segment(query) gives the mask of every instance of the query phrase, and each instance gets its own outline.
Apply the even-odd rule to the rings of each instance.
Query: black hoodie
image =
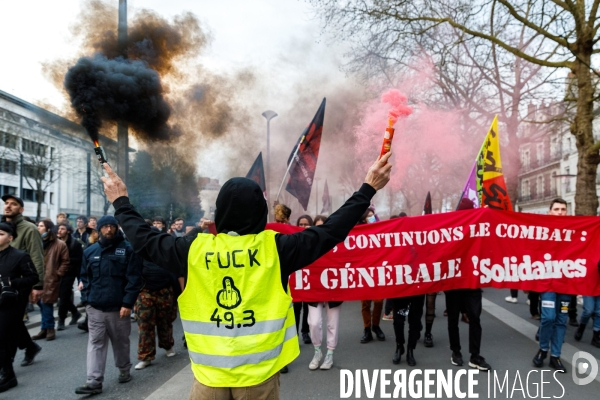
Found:
[[[371,199],[377,191],[368,184],[364,184],[345,202],[343,206],[330,216],[324,224],[306,229],[291,235],[277,234],[275,240],[280,262],[283,288],[287,289],[288,275],[311,264],[345,239],[370,204]],[[162,233],[152,231],[145,221],[129,202],[129,198],[124,196],[114,200],[115,216],[135,251],[143,258],[171,271],[177,275],[187,276],[187,258],[190,246],[197,235],[189,235],[178,238]],[[217,198],[215,217],[216,228],[219,233],[235,232],[240,235],[260,233],[265,228],[267,216],[267,205],[259,185],[250,179],[242,178],[232,178],[224,184]]]

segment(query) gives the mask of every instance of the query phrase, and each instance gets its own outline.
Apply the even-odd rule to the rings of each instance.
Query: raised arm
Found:
[[[341,208],[331,215],[323,225],[309,228],[291,235],[280,234],[276,236],[276,241],[282,269],[287,275],[312,263],[332,249],[336,245],[344,240],[350,231],[370,205],[370,201],[377,191],[384,187],[390,179],[391,165],[387,161],[392,153],[387,153],[371,166],[361,188],[348,199]]]
[[[185,236],[177,238],[166,233],[154,232],[130,203],[126,186],[120,178],[107,163],[103,165],[109,177],[101,177],[107,198],[115,207],[115,216],[134,250],[138,254],[143,258],[171,271],[179,276],[187,269],[187,257],[190,246],[194,238]]]

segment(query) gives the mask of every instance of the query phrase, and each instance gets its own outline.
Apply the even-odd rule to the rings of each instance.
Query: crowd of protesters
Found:
[[[173,325],[178,313],[177,299],[184,289],[186,274],[176,274],[138,256],[124,236],[116,219],[111,216],[96,217],[76,216],[74,228],[65,213],[59,213],[54,222],[46,218],[35,224],[23,216],[24,204],[20,198],[7,194],[2,199],[5,203],[0,230],[0,275],[3,289],[9,286],[15,289],[14,301],[0,301],[0,393],[18,385],[12,363],[18,349],[24,350],[23,366],[31,365],[42,348],[36,341],[57,339],[57,332],[74,325],[89,333],[87,353],[87,378],[84,384],[76,388],[77,394],[97,394],[102,392],[109,340],[113,349],[115,365],[119,370],[119,384],[131,381],[130,338],[132,315],[138,323],[137,370],[148,368],[157,355],[156,340],[167,358],[176,355]],[[409,367],[417,364],[414,352],[424,326],[424,347],[433,347],[432,326],[435,316],[436,292],[425,295],[360,301],[364,332],[358,341],[365,344],[375,340],[385,341],[386,337],[379,325],[382,320],[393,320],[395,347],[391,361],[399,365],[404,354]],[[527,302],[533,319],[541,321],[538,333],[539,349],[533,360],[534,366],[541,367],[550,351],[550,367],[560,372],[567,372],[559,357],[568,322],[576,327],[575,340],[582,339],[590,318],[594,318],[591,344],[600,348],[600,296],[583,296],[583,314],[578,321],[576,311],[577,297],[555,293],[529,293]],[[337,346],[342,302],[336,301],[307,302],[293,302],[297,333],[303,342],[314,347],[314,355],[308,366],[310,370],[330,370],[333,365],[333,356]],[[492,368],[481,355],[482,330],[480,319],[482,308],[482,291],[476,288],[445,291],[446,310],[452,365],[463,366],[459,332],[459,319],[468,323],[470,356],[468,366],[486,371]],[[203,219],[193,228],[184,229],[184,220],[178,218],[169,226],[165,218],[157,216],[146,221],[153,231],[180,237],[206,232],[212,221]],[[24,322],[33,303],[41,309],[41,328],[38,334],[30,337]],[[320,215],[314,217],[304,214],[295,221],[296,226],[306,229],[323,224],[328,217]],[[290,224],[292,209],[279,203],[274,209],[275,222]],[[550,214],[566,216],[566,203],[561,199],[555,199],[550,207]],[[373,208],[368,208],[357,224],[375,223],[379,220]],[[457,210],[467,210],[474,207],[471,201],[463,199]],[[74,291],[79,288],[82,301],[76,306],[74,302]],[[512,291],[506,302],[517,303],[518,292]],[[326,350],[322,348],[324,318],[326,325]],[[58,302],[58,318],[55,322],[54,309]],[[78,322],[83,316],[81,307],[85,307],[85,321]],[[406,321],[408,326],[408,339],[404,333]],[[404,212],[391,218],[406,217]],[[286,365],[280,372],[289,372]],[[564,312],[568,305],[569,315]]]
[[[36,342],[56,340],[58,332],[75,325],[82,330],[89,333],[87,355],[87,378],[85,384],[75,389],[78,394],[101,394],[109,340],[112,346],[116,367],[120,370],[119,383],[131,381],[130,341],[131,321],[135,319],[139,325],[138,360],[135,369],[147,368],[156,356],[156,335],[159,347],[165,349],[167,358],[174,356],[173,323],[177,316],[177,298],[183,287],[183,277],[176,276],[150,262],[141,260],[132,250],[114,217],[77,216],[73,227],[66,213],[59,213],[54,221],[47,218],[36,223],[24,215],[24,201],[13,195],[4,195],[4,212],[0,226],[0,277],[2,293],[0,304],[0,393],[18,385],[13,363],[18,348],[25,352],[21,366],[31,366],[42,347]],[[148,224],[178,237],[184,234],[184,220],[178,217],[168,230],[166,220],[158,215]],[[37,334],[30,336],[26,326],[35,304],[40,308],[41,326]],[[3,301],[9,291],[15,291],[14,301]],[[81,301],[75,306],[74,301],[77,288],[81,294]],[[78,322],[83,316],[82,307],[85,307],[85,321]],[[55,319],[55,305],[58,305],[58,318]],[[135,318],[130,317],[135,310]]]

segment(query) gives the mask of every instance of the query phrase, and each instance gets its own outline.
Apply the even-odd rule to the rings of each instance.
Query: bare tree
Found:
[[[537,83],[525,78],[537,76],[536,69],[548,68],[552,72],[563,67],[570,70],[574,108],[571,132],[575,137],[579,156],[577,172],[576,203],[578,215],[596,215],[598,205],[596,190],[596,173],[600,158],[600,143],[596,143],[593,136],[593,103],[596,98],[596,73],[592,67],[592,57],[600,51],[597,44],[600,39],[598,17],[600,1],[552,0],[524,0],[520,1],[498,0],[407,0],[366,2],[361,0],[350,0],[342,3],[334,0],[311,0],[328,26],[341,37],[362,37],[361,48],[371,50],[374,46],[384,57],[385,63],[404,62],[416,52],[397,53],[400,44],[407,42],[419,44],[432,51],[439,42],[431,39],[439,38],[449,31],[455,31],[453,45],[458,46],[465,42],[484,43],[492,50],[481,61],[482,75],[491,81],[496,81],[496,88],[503,88],[503,97],[499,99],[510,135],[518,129],[520,102],[529,84],[532,91]],[[503,68],[499,51],[514,56],[514,62],[506,65],[517,65],[511,85],[503,82],[511,68]],[[529,69],[529,74],[517,76],[525,69]]]
[[[21,164],[21,175],[34,194],[33,199],[37,204],[36,219],[39,220],[41,216],[42,203],[51,199],[46,199],[47,191],[60,177],[67,167],[65,164],[66,159],[63,155],[63,151],[59,147],[54,147],[47,143],[41,135],[21,138],[21,146],[17,153],[12,153],[13,157],[17,157],[16,161]]]

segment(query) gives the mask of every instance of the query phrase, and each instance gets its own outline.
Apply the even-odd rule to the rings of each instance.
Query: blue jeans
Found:
[[[55,321],[53,311],[54,313],[54,308],[52,303],[43,303],[41,300],[37,302],[41,309],[41,315],[42,319],[41,324],[41,329],[54,329],[55,325]]]
[[[566,326],[568,318],[568,308],[571,296],[552,292],[547,292],[540,295],[542,304],[541,309],[541,318],[539,338],[539,345],[541,350],[546,351],[551,350],[551,356],[556,357],[560,357],[566,331]]]
[[[594,320],[593,331],[600,331],[600,296],[583,296],[583,312],[579,323],[586,326],[589,320],[592,315],[594,316]]]

